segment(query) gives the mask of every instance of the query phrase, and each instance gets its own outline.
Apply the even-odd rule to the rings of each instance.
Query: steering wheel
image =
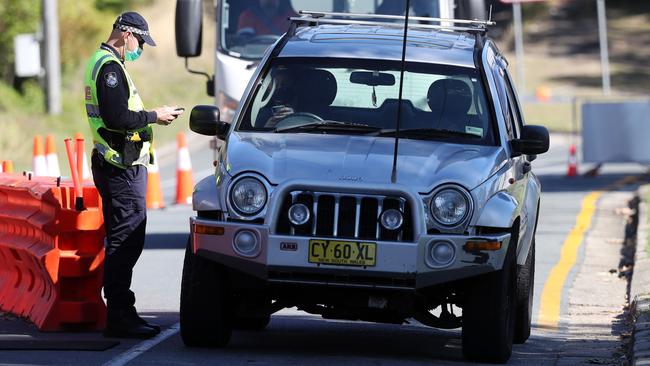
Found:
[[[277,121],[275,125],[276,128],[289,128],[298,126],[314,122],[319,122],[324,120],[321,117],[312,113],[304,112],[297,112],[286,116]]]
[[[278,40],[280,36],[272,34],[266,34],[268,35],[263,35],[255,36],[250,39],[245,43],[249,44],[271,44]]]

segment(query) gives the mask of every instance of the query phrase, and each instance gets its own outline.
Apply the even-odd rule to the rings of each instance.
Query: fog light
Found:
[[[447,242],[435,242],[431,247],[430,252],[430,256],[436,266],[445,266],[449,264],[454,260],[455,254],[455,248],[451,243]]]
[[[288,213],[289,219],[292,224],[296,226],[301,226],[305,224],[309,221],[310,217],[310,212],[309,208],[305,205],[301,203],[298,203],[293,205],[289,208]]]
[[[254,232],[247,230],[242,230],[235,235],[233,242],[235,250],[241,255],[249,257],[253,257],[257,255],[259,251],[259,241],[257,236]]]
[[[402,226],[403,222],[403,217],[402,213],[398,210],[394,209],[388,209],[381,214],[380,218],[380,222],[383,227],[387,230],[393,231],[398,230]]]

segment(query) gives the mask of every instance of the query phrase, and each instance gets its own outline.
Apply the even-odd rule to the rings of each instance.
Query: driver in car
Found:
[[[251,37],[265,35],[280,35],[286,32],[290,24],[289,17],[297,16],[291,5],[289,0],[257,0],[253,5],[241,13],[238,20],[238,29],[237,34],[241,36],[246,35]]]
[[[278,69],[273,76],[273,82],[275,85],[271,99],[267,105],[260,109],[260,113],[258,119],[261,121],[265,121],[264,126],[270,128],[275,126],[277,122],[294,113],[297,102],[297,94],[295,90],[296,84],[296,79],[287,69]]]

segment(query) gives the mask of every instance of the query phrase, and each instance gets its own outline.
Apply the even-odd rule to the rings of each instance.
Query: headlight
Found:
[[[467,216],[470,210],[468,198],[458,190],[451,188],[445,188],[436,193],[433,197],[430,204],[430,210],[433,218],[440,224],[446,226],[454,226],[460,224]]]
[[[301,226],[305,224],[309,221],[310,217],[310,212],[309,208],[305,205],[301,203],[296,203],[289,208],[288,214],[290,222],[295,226]]]
[[[398,210],[394,209],[388,209],[381,214],[380,218],[380,222],[383,227],[387,230],[392,231],[398,230],[402,226],[403,222],[403,217],[402,213]]]
[[[231,202],[235,210],[242,215],[250,216],[259,213],[265,206],[267,199],[267,192],[265,187],[258,179],[247,177],[236,182],[231,191]]]

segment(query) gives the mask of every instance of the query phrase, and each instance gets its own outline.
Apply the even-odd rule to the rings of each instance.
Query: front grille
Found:
[[[386,241],[398,241],[413,242],[414,236],[411,207],[405,198],[373,195],[357,195],[302,191],[294,191],[284,196],[275,229],[278,234],[302,236],[312,236],[351,239]],[[389,209],[398,209],[404,214],[404,223],[399,231],[389,231],[383,228],[379,222],[379,217],[383,211]],[[294,227],[290,222],[288,216],[288,210],[293,203],[301,203],[311,208],[311,217],[308,223],[300,227]]]

